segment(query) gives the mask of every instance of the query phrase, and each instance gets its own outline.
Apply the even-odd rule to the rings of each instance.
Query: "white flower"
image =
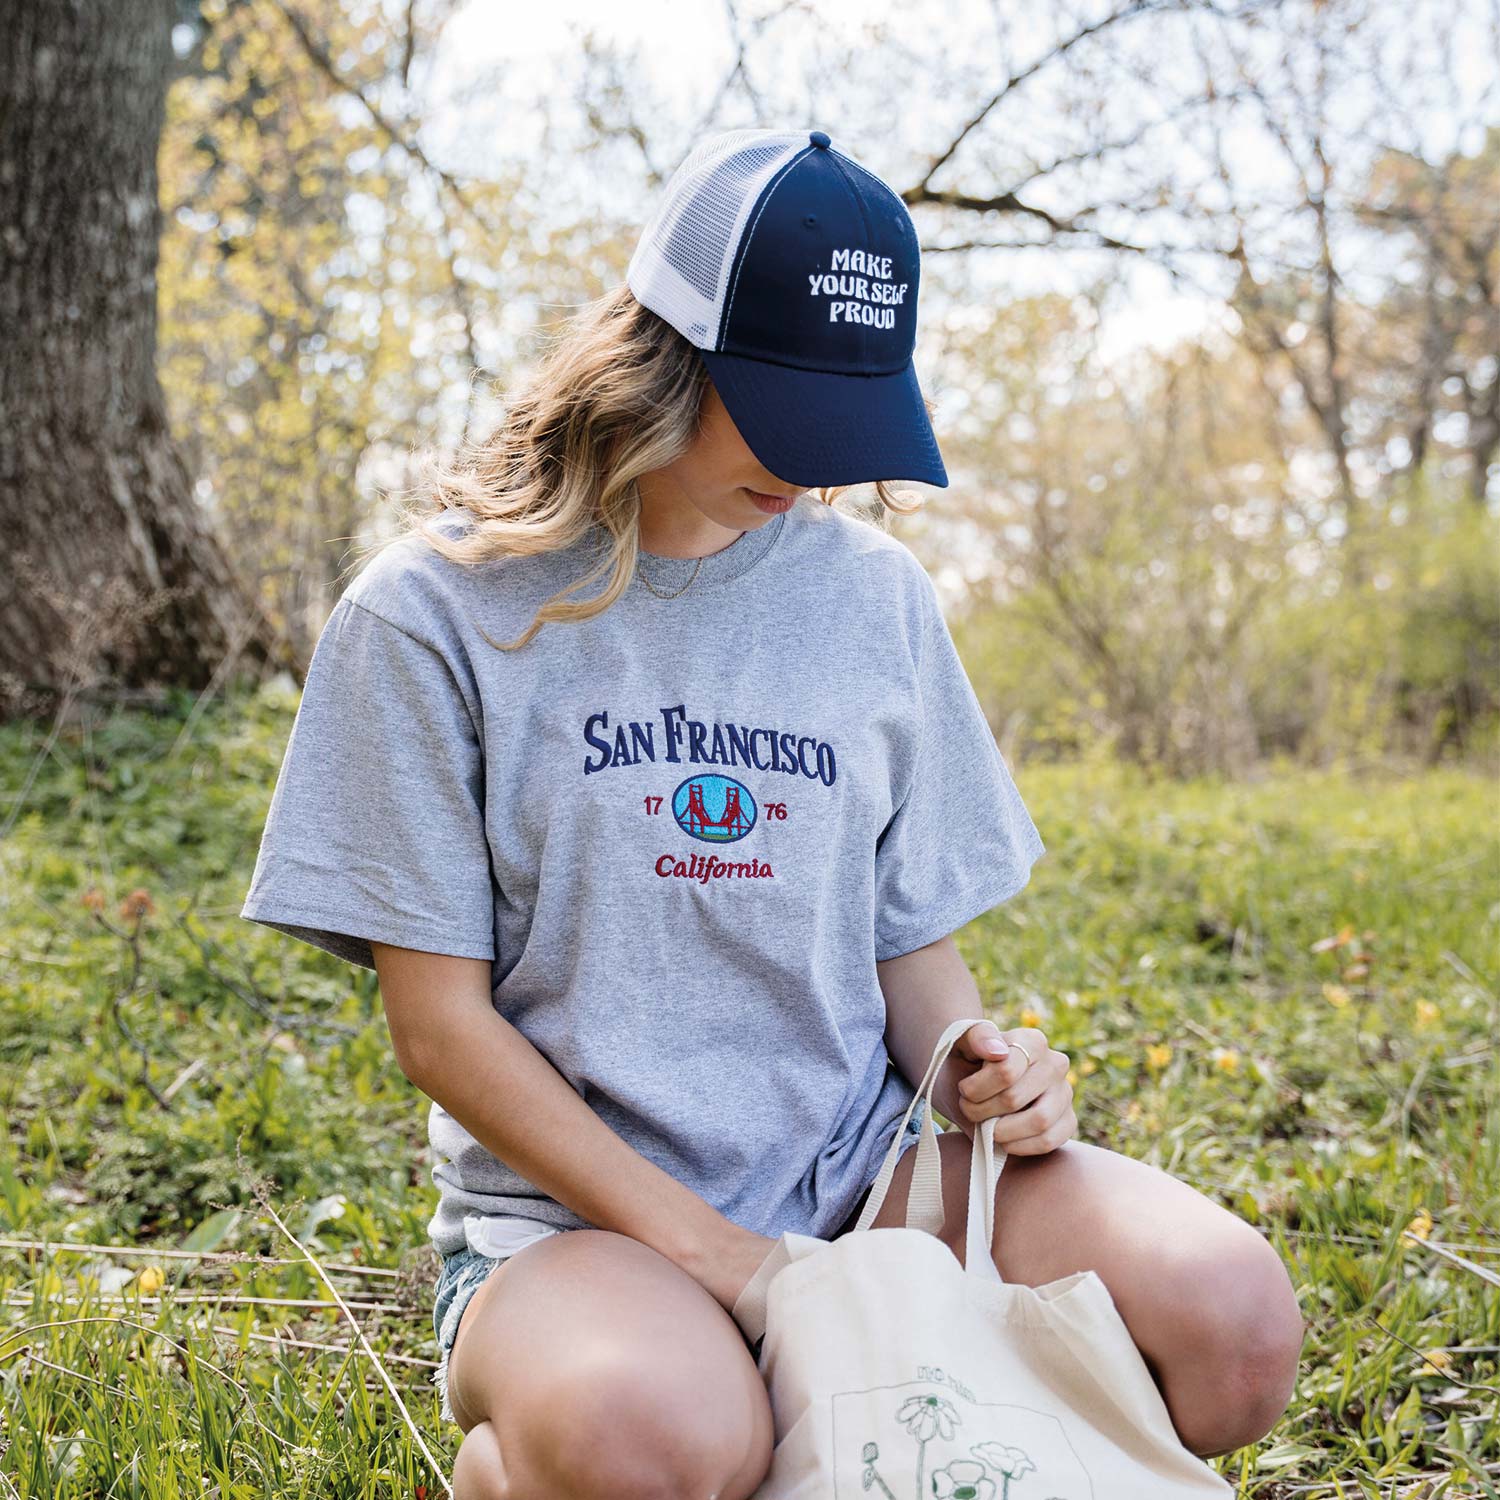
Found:
[[[993,1441],[973,1445],[972,1451],[991,1467],[1007,1478],[1015,1478],[1036,1467],[1032,1460],[1019,1448]]]
[[[996,1488],[993,1480],[988,1477],[983,1464],[958,1458],[942,1468],[934,1470],[931,1476],[932,1493],[941,1500],[993,1500]]]
[[[952,1404],[941,1396],[929,1395],[907,1397],[898,1411],[897,1420],[920,1442],[926,1443],[939,1434],[946,1440],[951,1439],[960,1417]]]

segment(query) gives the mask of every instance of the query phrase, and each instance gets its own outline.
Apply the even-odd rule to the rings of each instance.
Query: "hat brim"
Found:
[[[878,480],[914,480],[945,489],[949,482],[911,359],[901,370],[889,374],[851,375],[809,370],[736,355],[699,350],[714,385],[733,422],[758,460],[782,482],[810,487],[863,483]]]

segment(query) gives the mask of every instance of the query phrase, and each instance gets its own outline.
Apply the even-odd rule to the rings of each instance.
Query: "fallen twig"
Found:
[[[1493,1285],[1500,1287],[1500,1275],[1491,1270],[1455,1253],[1439,1243],[1426,1240],[1404,1228],[1401,1234],[1419,1245],[1434,1252],[1442,1258],[1469,1271]]]
[[[151,1259],[185,1259],[266,1265],[292,1265],[301,1263],[301,1258],[261,1256],[250,1252],[230,1251],[196,1251],[151,1247],[138,1247],[0,1237],[0,1248],[87,1252],[105,1255],[141,1256]],[[330,1271],[368,1276],[397,1278],[401,1273],[398,1269],[329,1262],[325,1268]]]
[[[277,1226],[298,1249],[322,1280],[348,1321],[365,1352],[372,1361],[409,1430],[416,1445],[427,1461],[446,1495],[452,1500],[453,1493],[444,1473],[411,1416],[400,1393],[385,1367],[367,1340],[359,1324],[319,1262],[292,1232],[277,1213],[262,1182],[247,1172],[253,1194]],[[246,1166],[236,1144],[236,1151],[242,1170]]]

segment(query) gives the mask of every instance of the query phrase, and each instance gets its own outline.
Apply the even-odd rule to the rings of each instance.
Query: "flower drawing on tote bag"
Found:
[[[1010,1481],[1021,1476],[1036,1467],[1028,1456],[1019,1448],[992,1441],[976,1445],[974,1451],[1002,1477],[1006,1487],[1001,1496],[1008,1496]]]
[[[935,1367],[922,1366],[927,1378],[898,1385],[839,1393],[832,1398],[836,1495],[853,1497],[856,1475],[861,1493],[872,1491],[888,1500],[1094,1500],[1093,1485],[1056,1416],[1017,1404],[976,1402],[967,1387]],[[949,1388],[942,1392],[932,1389],[937,1379]]]
[[[931,1481],[932,1493],[944,1500],[994,1500],[997,1492],[994,1480],[988,1475],[984,1464],[970,1460],[956,1459],[933,1473]]]

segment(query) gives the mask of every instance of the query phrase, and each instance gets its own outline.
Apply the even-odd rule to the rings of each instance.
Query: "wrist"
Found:
[[[962,1125],[966,1122],[961,1110],[961,1096],[957,1089],[957,1083],[972,1070],[959,1058],[951,1053],[940,1068],[931,1093],[933,1111],[952,1123]]]
[[[694,1214],[670,1249],[665,1251],[675,1264],[701,1283],[710,1276],[714,1268],[733,1256],[750,1233],[705,1203],[701,1214]]]
[[[685,1259],[677,1263],[729,1313],[745,1287],[776,1243],[774,1238],[766,1237],[725,1220],[720,1230],[711,1236],[696,1240],[685,1252]]]

